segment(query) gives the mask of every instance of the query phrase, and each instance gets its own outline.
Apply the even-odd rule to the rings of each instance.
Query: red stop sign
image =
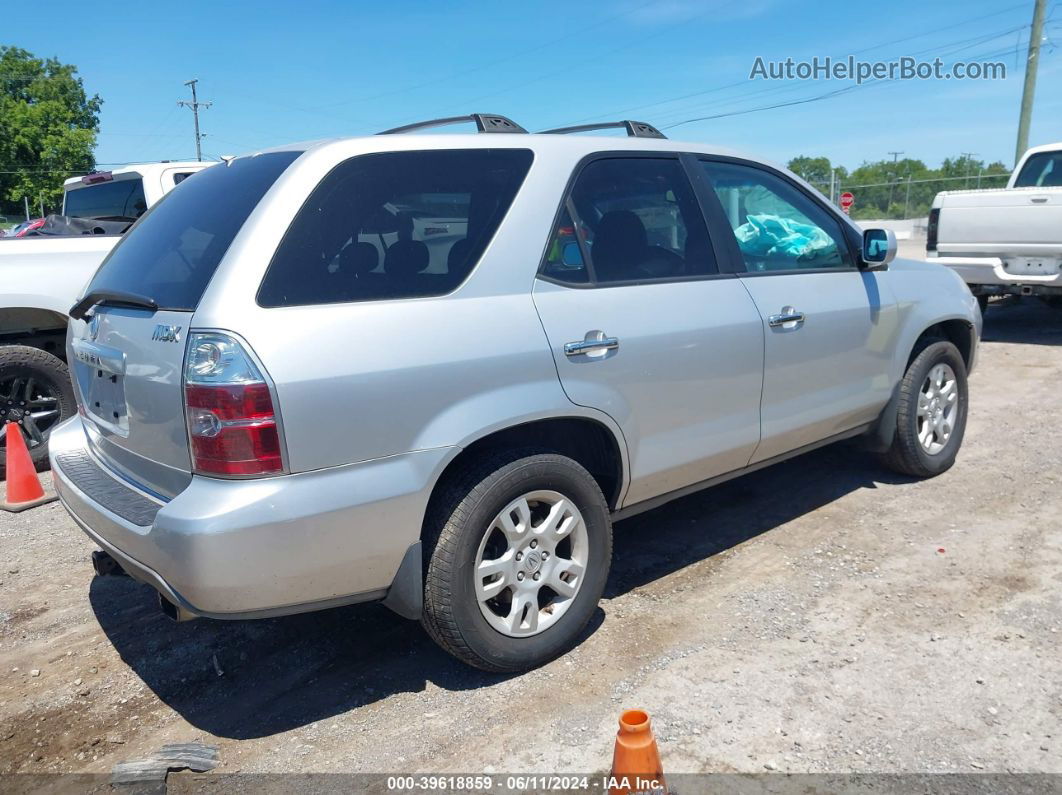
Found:
[[[847,191],[840,195],[839,200],[840,206],[847,214],[854,203],[854,194]]]

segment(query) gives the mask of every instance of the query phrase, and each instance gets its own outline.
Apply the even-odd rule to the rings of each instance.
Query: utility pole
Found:
[[[886,214],[887,214],[892,203],[893,197],[893,193],[897,176],[896,172],[896,168],[899,155],[905,153],[902,151],[891,151],[887,153],[893,156],[893,170],[890,175],[890,187],[888,203],[885,209]]]
[[[908,215],[910,198],[911,182],[911,176],[908,172],[907,179],[906,192],[904,214],[904,219],[905,221]]]
[[[831,167],[830,180],[829,195],[829,199],[831,204],[835,203],[836,170],[835,168]]]
[[[186,82],[185,85],[190,87],[192,96],[192,102],[181,100],[178,101],[178,106],[189,107],[192,109],[194,117],[195,136],[196,146],[196,160],[202,161],[201,146],[201,136],[199,122],[199,107],[208,108],[212,106],[212,102],[199,102],[197,98],[196,85],[198,81],[196,78]]]
[[[1031,27],[1025,76],[1019,120],[1015,159],[1015,166],[1028,148],[1028,141],[1035,90],[1041,41],[1043,37],[1043,26],[1046,0],[1035,0],[1034,12]]]
[[[969,189],[970,174],[972,162],[972,158],[976,156],[979,153],[968,152],[964,152],[960,155],[966,160],[965,167],[965,180],[964,187]]]

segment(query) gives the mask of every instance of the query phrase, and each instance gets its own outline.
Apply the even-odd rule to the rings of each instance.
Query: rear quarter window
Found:
[[[257,299],[262,307],[275,307],[406,298],[447,294],[457,288],[474,268],[508,210],[532,163],[532,152],[520,149],[476,149],[394,152],[362,155],[341,163],[319,183],[291,223],[265,275]]]
[[[134,293],[154,300],[161,309],[192,311],[198,304],[208,283],[237,233],[268,189],[301,152],[277,152],[236,159],[227,164],[206,168],[173,189],[136,223],[103,262],[87,290],[114,290]]]

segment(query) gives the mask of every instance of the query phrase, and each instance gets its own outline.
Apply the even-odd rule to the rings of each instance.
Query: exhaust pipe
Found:
[[[115,559],[108,552],[101,550],[94,550],[92,553],[92,565],[96,576],[127,576],[127,573]]]
[[[185,622],[198,618],[195,614],[182,607],[175,604],[160,593],[158,595],[160,608],[163,614],[175,622]]]

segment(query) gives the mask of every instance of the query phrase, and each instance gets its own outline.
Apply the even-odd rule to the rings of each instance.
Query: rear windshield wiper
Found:
[[[69,316],[75,319],[85,319],[88,310],[99,304],[143,308],[154,311],[158,309],[157,303],[151,298],[137,294],[121,291],[101,289],[90,291],[69,310]]]

